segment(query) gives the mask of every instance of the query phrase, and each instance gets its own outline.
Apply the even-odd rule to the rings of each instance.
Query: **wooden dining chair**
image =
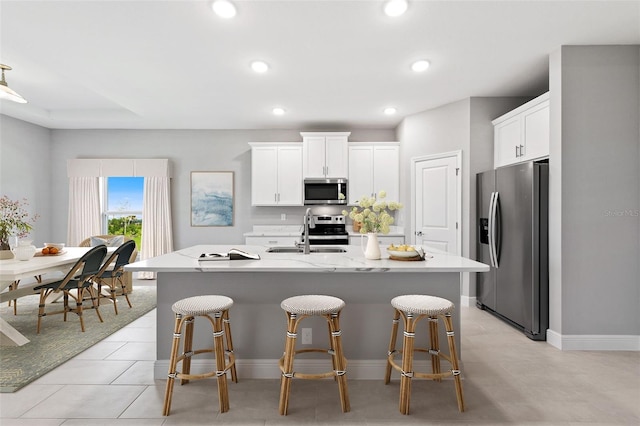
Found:
[[[46,281],[39,285],[33,288],[34,292],[39,293],[40,295],[37,330],[38,335],[40,331],[42,317],[50,315],[63,313],[65,322],[69,312],[75,313],[79,316],[81,329],[84,333],[85,330],[83,316],[83,308],[82,304],[84,297],[84,291],[88,290],[91,296],[92,308],[96,310],[100,322],[103,322],[97,301],[97,297],[96,290],[93,286],[93,279],[100,269],[107,254],[107,246],[101,245],[91,249],[78,260],[63,279]],[[63,292],[63,309],[58,311],[48,312],[45,311],[46,300],[51,294]],[[72,309],[69,305],[69,296],[76,301],[76,307]],[[75,290],[75,295],[71,292]]]
[[[134,240],[129,240],[118,247],[105,262],[93,279],[94,283],[97,285],[98,305],[100,305],[100,300],[104,298],[108,299],[113,303],[115,314],[118,314],[117,302],[116,295],[118,284],[130,308],[132,307],[123,277],[125,273],[124,266],[130,263],[131,256],[136,247]],[[109,295],[103,294],[102,289],[103,285],[109,287]]]

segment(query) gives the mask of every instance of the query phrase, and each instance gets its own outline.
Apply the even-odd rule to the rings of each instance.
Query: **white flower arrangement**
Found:
[[[394,217],[388,212],[400,209],[404,207],[401,203],[392,201],[386,202],[386,191],[380,190],[376,196],[370,197],[365,196],[361,197],[358,203],[359,207],[353,207],[351,211],[343,210],[342,214],[349,217],[355,222],[361,223],[360,234],[377,233],[387,234],[390,230],[390,225],[394,223]]]

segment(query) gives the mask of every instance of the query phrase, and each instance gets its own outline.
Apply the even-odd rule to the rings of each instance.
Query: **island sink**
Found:
[[[296,247],[271,247],[266,250],[266,252],[271,253],[303,253],[305,249]],[[338,247],[313,247],[309,249],[311,253],[343,253],[348,250]]]

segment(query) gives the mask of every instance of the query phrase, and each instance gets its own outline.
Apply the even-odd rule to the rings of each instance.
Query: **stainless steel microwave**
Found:
[[[347,205],[347,179],[343,178],[308,178],[304,180],[304,205]]]

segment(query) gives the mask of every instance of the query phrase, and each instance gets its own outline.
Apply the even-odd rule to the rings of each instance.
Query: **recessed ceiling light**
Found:
[[[389,115],[394,115],[397,111],[398,110],[394,107],[388,107],[384,109],[384,114]]]
[[[214,0],[212,4],[212,8],[215,13],[219,16],[226,19],[233,18],[236,14],[236,7],[231,1],[227,0]]]
[[[396,17],[402,15],[408,9],[408,4],[407,0],[390,0],[385,3],[384,8],[384,13],[391,17]]]
[[[257,73],[262,73],[267,72],[269,68],[268,64],[262,61],[255,61],[251,63],[251,68]]]
[[[285,111],[286,110],[280,107],[274,107],[272,111],[274,115],[284,115]]]
[[[429,67],[430,66],[430,62],[426,60],[419,60],[415,62],[414,62],[411,67],[413,71],[418,72],[422,72],[426,71]]]

